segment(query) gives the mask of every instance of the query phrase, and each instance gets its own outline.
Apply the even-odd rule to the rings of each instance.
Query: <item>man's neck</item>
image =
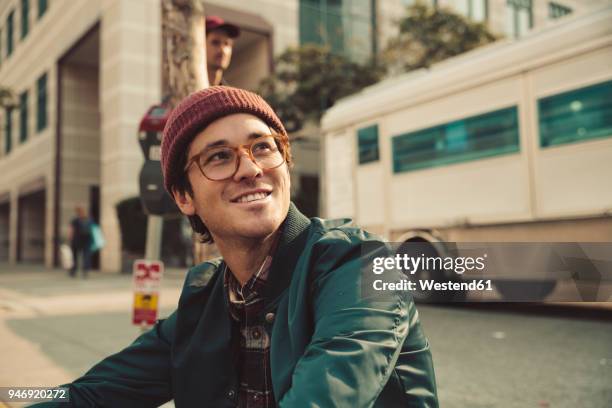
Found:
[[[210,86],[213,86],[220,85],[222,80],[224,71],[221,69],[209,69],[208,72],[208,78]]]
[[[218,248],[225,262],[232,273],[242,286],[256,273],[272,250],[275,243],[281,231],[277,230],[275,233],[263,239],[234,241],[220,240],[215,239]]]

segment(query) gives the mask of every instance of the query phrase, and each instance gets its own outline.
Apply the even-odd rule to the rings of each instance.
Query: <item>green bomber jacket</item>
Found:
[[[384,296],[372,296],[362,288],[362,243],[380,242],[379,238],[350,225],[347,220],[308,219],[291,203],[270,271],[264,312],[266,328],[271,336],[270,361],[274,395],[279,407],[438,407],[436,387],[430,347],[420,325],[417,311],[409,294],[401,291],[386,292]],[[56,407],[155,407],[173,398],[176,407],[235,407],[237,403],[238,377],[233,363],[231,324],[223,283],[224,263],[221,259],[193,267],[187,275],[177,310],[123,350],[101,361],[80,378],[69,384],[70,404],[57,403]],[[48,407],[56,403],[36,405]]]

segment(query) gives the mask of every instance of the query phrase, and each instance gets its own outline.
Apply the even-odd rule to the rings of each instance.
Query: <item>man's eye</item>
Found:
[[[259,142],[254,145],[252,149],[253,149],[254,153],[256,151],[263,151],[274,150],[274,146],[273,142],[263,141],[264,142]]]
[[[214,163],[216,164],[224,162],[230,161],[232,156],[231,152],[227,151],[218,151],[205,156],[203,161],[205,165]]]

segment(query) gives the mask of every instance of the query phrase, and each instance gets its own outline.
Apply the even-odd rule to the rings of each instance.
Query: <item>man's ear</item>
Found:
[[[192,197],[185,191],[181,192],[175,187],[173,187],[172,190],[174,200],[181,212],[185,215],[190,216],[195,214],[195,209]]]

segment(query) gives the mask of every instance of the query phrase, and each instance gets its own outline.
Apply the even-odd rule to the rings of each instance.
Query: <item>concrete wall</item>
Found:
[[[19,200],[19,252],[18,257],[20,262],[35,263],[39,263],[44,262],[45,254],[45,234],[46,224],[45,220],[46,216],[45,205],[45,189],[22,195]]]
[[[61,197],[60,204],[60,225],[62,237],[67,237],[69,222],[75,215],[75,208],[78,204],[87,210],[89,206],[90,194],[90,186],[100,185],[100,128],[98,68],[84,65],[66,64],[61,69],[62,77],[61,81],[62,89],[61,117],[62,157]]]
[[[9,233],[10,211],[10,205],[8,201],[6,202],[0,202],[0,262],[5,262],[9,260]]]
[[[225,76],[225,80],[233,86],[252,90],[256,90],[261,80],[269,74],[269,42],[268,38],[262,35],[239,53],[234,53],[230,68]]]
[[[46,192],[44,202],[38,204],[39,208],[44,208],[44,261],[47,266],[51,266],[53,261],[53,236],[55,176],[54,174],[57,107],[58,103],[56,85],[57,71],[56,64],[59,58],[88,30],[95,24],[99,17],[99,7],[98,2],[63,0],[49,1],[47,12],[38,20],[37,1],[30,1],[29,32],[25,39],[21,38],[20,0],[6,0],[0,3],[0,26],[2,30],[2,61],[0,67],[0,84],[12,88],[17,95],[25,90],[29,90],[29,137],[25,143],[19,143],[19,122],[17,110],[13,114],[13,148],[10,153],[0,158],[0,195],[8,193],[10,204],[9,233],[10,240],[9,257],[11,262],[16,262],[17,254],[18,200],[19,196],[25,194],[25,190],[31,191],[33,184],[40,184],[39,188],[44,188]],[[47,73],[47,127],[41,131],[36,131],[36,81],[43,73]],[[6,17],[11,10],[15,10],[14,47],[13,54],[6,58]],[[4,142],[0,148],[4,149]]]
[[[274,53],[278,54],[282,52],[289,46],[295,46],[299,44],[299,0],[252,0],[240,2],[239,3],[233,0],[206,0],[204,5],[209,4],[239,10],[246,13],[251,13],[261,17],[274,26],[273,41]]]
[[[102,138],[101,153],[101,224],[107,243],[101,254],[101,268],[106,271],[119,271],[121,267],[121,240],[115,205],[124,198],[138,195],[138,175],[144,159],[137,141],[137,131],[139,123],[146,109],[161,100],[161,9],[157,0],[103,0],[100,33],[101,54],[100,81],[101,134]]]

